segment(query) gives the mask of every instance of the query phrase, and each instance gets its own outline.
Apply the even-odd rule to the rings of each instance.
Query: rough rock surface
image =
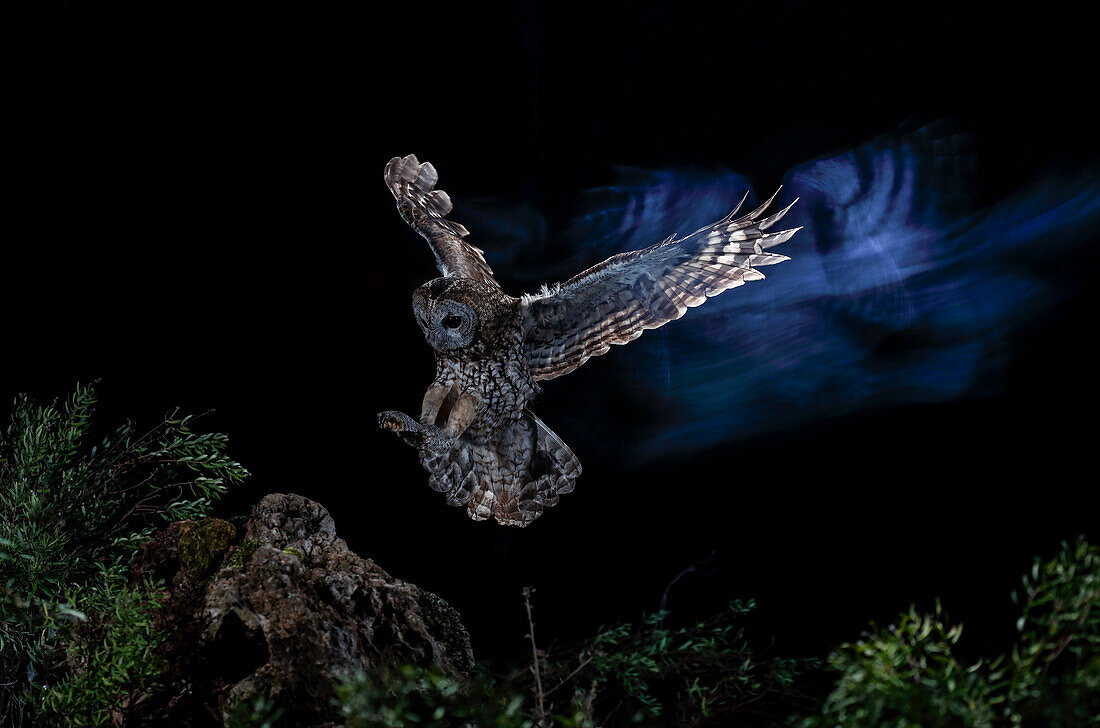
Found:
[[[166,689],[140,702],[128,723],[163,726],[215,726],[234,710],[249,707],[257,696],[269,696],[283,712],[280,724],[313,727],[336,719],[331,690],[337,677],[359,670],[377,674],[398,665],[432,666],[452,676],[466,676],[474,665],[468,635],[456,611],[435,595],[393,577],[369,560],[352,553],[337,535],[333,519],[321,505],[297,495],[271,494],[262,499],[246,521],[233,524],[215,519],[172,524],[156,535],[135,559],[134,578],[164,579],[169,595],[157,618],[171,636],[164,656],[169,665]],[[202,550],[202,534],[209,534],[209,552]]]

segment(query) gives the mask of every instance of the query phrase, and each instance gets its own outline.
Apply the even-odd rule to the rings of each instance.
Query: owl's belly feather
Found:
[[[507,429],[522,417],[524,411],[539,390],[523,361],[509,356],[503,360],[469,361],[460,362],[438,359],[436,382],[452,390],[448,399],[457,398],[463,394],[473,397],[478,403],[478,415],[465,431],[463,438],[482,444],[495,441],[501,437]]]

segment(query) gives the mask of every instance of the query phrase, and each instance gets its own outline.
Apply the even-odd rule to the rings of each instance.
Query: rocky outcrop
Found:
[[[361,670],[376,675],[398,665],[430,666],[455,677],[466,676],[474,665],[468,635],[457,612],[437,596],[389,575],[372,561],[352,553],[337,535],[333,519],[321,505],[297,495],[271,494],[261,500],[248,519],[232,523],[215,519],[173,524],[156,535],[135,558],[134,579],[163,579],[169,592],[157,620],[170,636],[163,655],[168,665],[165,690],[138,702],[130,724],[166,726],[219,726],[232,711],[251,706],[258,696],[267,696],[284,712],[279,724],[299,726],[319,725],[337,719],[332,705],[333,685],[339,677]]]

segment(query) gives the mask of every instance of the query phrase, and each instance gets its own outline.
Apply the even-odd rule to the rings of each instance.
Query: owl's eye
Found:
[[[444,327],[451,329],[456,329],[460,327],[462,322],[461,318],[456,315],[449,315],[444,317],[441,322]]]

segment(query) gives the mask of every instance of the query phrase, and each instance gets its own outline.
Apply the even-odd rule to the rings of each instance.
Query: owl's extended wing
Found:
[[[403,157],[395,157],[386,164],[384,180],[397,201],[397,208],[407,224],[428,241],[436,258],[437,266],[442,275],[469,278],[494,287],[499,287],[480,249],[463,240],[468,232],[462,225],[445,218],[453,206],[447,192],[433,189],[439,175],[432,164],[419,162],[414,154]]]
[[[794,203],[763,219],[758,219],[779,192],[766,202],[741,218],[734,219],[745,198],[726,217],[683,238],[671,237],[645,249],[617,254],[557,286],[523,298],[521,304],[527,357],[534,380],[547,380],[571,372],[593,356],[605,353],[612,344],[625,344],[643,333],[683,316],[687,310],[728,289],[765,277],[752,266],[772,265],[790,258],[765,251],[790,239],[799,228],[766,232],[780,220]]]

